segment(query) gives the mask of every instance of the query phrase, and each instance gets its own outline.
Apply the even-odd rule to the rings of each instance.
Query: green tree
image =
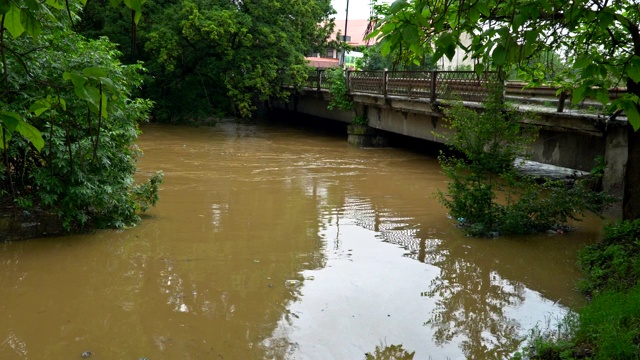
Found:
[[[148,71],[144,94],[156,102],[155,118],[166,121],[183,120],[226,114],[247,117],[253,113],[259,103],[288,95],[283,83],[300,83],[308,76],[304,56],[309,53],[318,52],[325,43],[333,28],[333,22],[329,16],[334,12],[328,0],[316,0],[305,2],[289,0],[277,2],[258,0],[235,2],[216,0],[194,0],[172,1],[150,0],[144,4],[142,19],[137,26],[138,56],[132,58],[130,49],[124,58],[144,60]],[[101,0],[90,0],[88,7],[92,10],[83,19],[83,30],[88,36],[107,35],[121,42],[129,41],[130,33],[121,25],[125,23],[109,10],[110,4]]]
[[[82,3],[74,1],[62,2],[49,1],[41,3],[11,1],[1,4],[0,51],[2,58],[2,76],[0,104],[2,125],[3,175],[0,179],[4,185],[0,193],[3,202],[14,201],[28,210],[34,206],[57,216],[67,229],[91,226],[106,227],[121,227],[133,225],[139,221],[138,212],[157,201],[157,188],[161,175],[154,176],[148,185],[134,186],[135,160],[140,154],[134,142],[138,134],[138,122],[146,120],[151,104],[148,100],[132,98],[132,90],[141,85],[140,65],[123,66],[118,60],[119,53],[107,39],[88,40],[71,30]],[[10,136],[16,132],[23,136]]]
[[[421,44],[414,41],[410,43],[401,43],[392,49],[389,43],[383,41],[365,49],[362,70],[381,70],[385,69],[402,71],[421,70],[436,70],[436,65],[433,59],[431,48],[426,44]],[[374,15],[370,20],[367,33],[372,33],[378,23],[387,18],[391,13],[390,5],[386,3],[374,4]],[[408,50],[413,45],[413,51]]]
[[[418,59],[415,63],[413,58],[406,58],[402,56],[407,54],[406,52],[402,53],[393,53],[383,56],[381,52],[381,46],[377,44],[363,50],[364,55],[359,65],[358,63],[358,69],[363,70],[385,70],[383,69],[402,71],[435,70],[437,69],[436,65],[433,63],[431,55],[425,55],[420,59]]]
[[[613,117],[623,110],[629,121],[629,146],[623,205],[623,218],[632,219],[640,217],[640,149],[640,133],[636,132],[640,124],[640,4],[634,0],[609,1],[605,0],[477,0],[473,1],[455,0],[397,0],[391,5],[388,16],[383,19],[372,36],[383,35],[382,45],[386,52],[402,47],[416,54],[425,52],[420,44],[430,44],[436,61],[443,56],[452,58],[458,45],[466,50],[469,56],[478,60],[476,71],[483,71],[490,67],[501,68],[513,64],[525,67],[539,54],[550,51],[560,51],[570,66],[561,74],[573,93],[573,101],[577,103],[587,97],[596,98],[608,108]],[[627,93],[610,102],[608,89],[617,85],[627,86]],[[470,46],[463,46],[460,40],[464,33],[470,34],[472,41]]]

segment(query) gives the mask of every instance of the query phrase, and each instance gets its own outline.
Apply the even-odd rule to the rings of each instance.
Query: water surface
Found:
[[[576,232],[557,236],[541,235],[513,238],[479,239],[464,237],[432,194],[447,185],[435,159],[415,151],[396,149],[356,149],[347,144],[344,136],[279,125],[239,125],[226,122],[210,128],[146,125],[139,144],[146,154],[139,164],[141,177],[161,168],[165,174],[159,205],[151,210],[138,228],[0,244],[0,359],[78,359],[83,351],[91,351],[94,359],[360,359],[380,345],[402,344],[405,349],[416,352],[416,359],[503,358],[517,350],[529,328],[556,318],[582,302],[574,287],[579,274],[575,267],[576,250],[597,240],[601,221],[591,218],[579,224]]]

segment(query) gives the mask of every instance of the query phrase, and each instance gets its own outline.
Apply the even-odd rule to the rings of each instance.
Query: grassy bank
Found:
[[[515,359],[640,359],[640,220],[620,222],[606,227],[603,241],[585,249],[579,254],[579,265],[586,275],[580,284],[580,289],[591,299],[590,303],[575,313],[570,314],[554,329],[533,329],[529,340],[530,348],[514,355]]]

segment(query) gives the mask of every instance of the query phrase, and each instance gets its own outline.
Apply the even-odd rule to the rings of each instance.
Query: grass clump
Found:
[[[592,302],[580,311],[580,326],[576,333],[576,344],[593,344],[594,355],[592,359],[640,359],[640,284],[637,284],[627,292],[608,291],[593,298]]]

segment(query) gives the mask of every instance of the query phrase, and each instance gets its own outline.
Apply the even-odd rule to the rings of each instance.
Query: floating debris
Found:
[[[286,280],[285,283],[285,287],[290,288],[296,288],[302,285],[302,282],[299,280]]]

